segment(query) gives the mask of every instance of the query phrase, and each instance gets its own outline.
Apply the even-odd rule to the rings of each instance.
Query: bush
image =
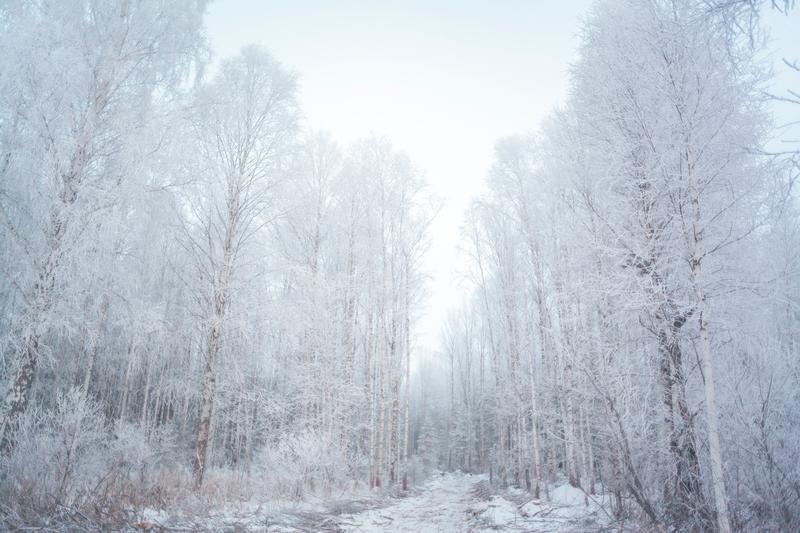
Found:
[[[347,478],[345,450],[335,442],[323,434],[308,429],[296,434],[285,434],[276,442],[265,447],[261,453],[259,469],[263,471],[264,481],[268,488],[276,494],[296,499],[301,499],[306,489],[313,491],[321,489],[327,491],[337,484],[346,482]]]
[[[3,472],[4,476],[3,493],[4,500],[15,507],[53,513],[60,509],[83,508],[92,497],[103,474],[107,470],[106,457],[102,451],[106,438],[104,418],[96,403],[83,397],[79,391],[73,390],[58,396],[54,410],[45,413],[33,407],[21,417],[15,437],[15,446],[8,455],[3,458]]]
[[[112,501],[125,501],[130,508],[138,510],[144,507],[155,507],[163,509],[177,498],[190,484],[190,474],[181,459],[173,431],[162,428],[148,431],[137,424],[118,422],[114,427],[107,450],[108,458],[108,474],[101,491]]]
[[[136,424],[119,423],[110,429],[97,403],[87,398],[78,389],[59,396],[53,410],[45,412],[33,406],[20,420],[11,452],[0,460],[0,501],[5,502],[6,525],[78,522],[82,525],[103,528],[123,524],[138,511],[145,507],[164,508],[175,500],[188,484],[189,476],[178,457],[174,436],[168,431],[152,429],[149,434]]]

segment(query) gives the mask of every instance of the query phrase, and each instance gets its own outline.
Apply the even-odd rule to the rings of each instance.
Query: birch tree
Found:
[[[224,329],[232,298],[239,294],[236,277],[244,262],[251,260],[253,251],[248,249],[260,232],[276,215],[270,208],[275,187],[282,174],[282,165],[293,142],[297,124],[294,77],[264,52],[256,48],[245,48],[239,57],[223,61],[215,78],[201,88],[191,110],[190,126],[198,159],[189,163],[185,171],[197,179],[196,195],[187,198],[184,217],[186,246],[194,258],[194,272],[206,323],[205,358],[193,468],[195,484],[201,487],[206,467],[210,429],[215,401],[219,360],[223,351]]]
[[[155,91],[172,88],[197,56],[204,2],[190,1],[172,3],[166,8],[156,1],[141,0],[102,4],[75,0],[67,2],[23,2],[4,5],[2,47],[6,52],[0,73],[0,123],[3,127],[0,205],[4,227],[14,239],[15,252],[24,258],[11,276],[24,303],[14,344],[14,374],[2,408],[2,447],[10,446],[15,420],[27,409],[42,354],[47,351],[45,335],[53,324],[53,313],[70,281],[63,276],[81,243],[84,226],[114,201],[114,189],[131,177],[130,169],[136,162],[132,141],[147,122]]]
[[[705,6],[691,2],[621,2],[598,3],[584,29],[580,59],[573,69],[571,98],[542,131],[542,141],[511,140],[500,147],[488,194],[480,203],[473,257],[484,296],[483,318],[496,329],[491,368],[497,383],[513,383],[521,346],[539,350],[545,385],[542,420],[549,441],[540,452],[575,483],[595,476],[596,464],[620,481],[645,515],[654,523],[685,523],[727,531],[733,527],[726,484],[725,433],[720,427],[733,413],[720,413],[718,385],[713,375],[732,354],[723,348],[739,320],[723,302],[747,285],[736,265],[746,263],[747,249],[775,219],[775,188],[761,154],[766,123],[761,95],[764,76],[754,48],[731,50],[716,21],[705,16]],[[496,450],[523,446],[535,458],[535,439],[513,438],[499,423]],[[518,408],[511,397],[492,416],[512,421]],[[534,327],[510,326],[522,307]],[[529,381],[532,397],[530,413],[536,412],[536,382]],[[587,423],[587,412],[599,417],[605,427]],[[528,291],[522,304],[508,296]],[[513,455],[502,460],[509,467],[519,460]],[[621,496],[617,499],[618,512],[625,513]],[[529,374],[538,373],[535,358]],[[524,283],[513,279],[522,270]],[[524,263],[515,255],[525,250]]]

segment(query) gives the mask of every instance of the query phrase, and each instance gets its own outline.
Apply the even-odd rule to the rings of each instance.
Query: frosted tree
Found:
[[[624,179],[610,186],[633,204],[636,225],[621,230],[618,223],[610,222],[610,229],[628,250],[631,266],[647,277],[646,291],[651,291],[654,327],[660,345],[667,412],[678,413],[668,424],[682,423],[682,430],[671,429],[671,449],[675,450],[679,493],[688,504],[699,496],[699,470],[683,388],[680,330],[691,318],[697,319],[704,383],[707,432],[718,528],[730,531],[716,405],[714,358],[706,297],[718,284],[703,275],[704,265],[716,262],[714,253],[746,237],[759,217],[755,208],[764,196],[763,182],[750,154],[759,147],[762,115],[753,103],[762,74],[742,56],[734,65],[711,24],[699,17],[691,4],[652,5],[610,7],[587,31],[584,69],[579,71],[576,95],[586,120],[611,134],[602,150],[608,150],[609,144],[619,147],[607,164],[615,165]],[[589,85],[595,86],[600,81],[609,92],[585,92]],[[622,42],[642,38],[642,44],[633,48]],[[615,213],[596,211],[607,223]],[[712,269],[720,279],[718,262]]]
[[[137,156],[131,141],[146,123],[156,91],[171,88],[196,58],[202,42],[199,31],[205,2],[189,1],[175,2],[166,7],[157,1],[143,0],[115,3],[75,2],[22,2],[4,5],[2,47],[6,52],[0,71],[0,122],[3,126],[0,207],[4,228],[13,238],[14,253],[22,260],[9,273],[23,303],[14,341],[14,375],[2,407],[2,447],[10,446],[15,421],[27,408],[42,353],[47,350],[45,336],[54,323],[53,311],[72,281],[64,275],[82,244],[84,226],[114,203],[114,188],[131,177],[129,171]]]
[[[624,513],[622,487],[652,522],[711,524],[724,531],[732,528],[726,484],[724,431],[720,428],[734,413],[721,414],[715,405],[733,392],[717,390],[714,373],[739,354],[723,348],[749,313],[735,303],[758,277],[741,270],[759,237],[776,219],[774,185],[761,154],[766,122],[761,94],[764,75],[756,59],[757,46],[731,49],[717,19],[705,17],[706,6],[691,2],[599,2],[584,29],[580,60],[573,69],[571,98],[542,131],[542,140],[512,139],[499,144],[488,195],[477,206],[469,230],[472,257],[497,395],[503,382],[518,392],[499,399],[492,415],[497,428],[494,454],[503,470],[518,468],[520,451],[553,472],[561,469],[574,484],[593,483],[600,468],[615,485],[617,512]],[[472,354],[450,339],[445,350],[456,372]],[[527,388],[531,405],[521,411],[517,400]],[[545,427],[544,439],[536,439],[539,423]],[[526,374],[519,363],[530,356]],[[512,385],[522,374],[528,383]]]
[[[232,297],[237,293],[236,276],[243,262],[252,260],[253,251],[248,249],[259,234],[275,217],[273,193],[278,182],[284,176],[282,166],[294,141],[298,118],[295,96],[295,78],[265,52],[255,48],[245,48],[238,57],[224,61],[215,77],[200,89],[191,109],[191,129],[197,158],[188,161],[185,172],[197,179],[185,204],[185,243],[194,260],[195,287],[199,289],[206,322],[205,358],[193,470],[196,485],[201,486],[206,466],[210,427],[214,407],[219,360],[224,340],[223,332]]]

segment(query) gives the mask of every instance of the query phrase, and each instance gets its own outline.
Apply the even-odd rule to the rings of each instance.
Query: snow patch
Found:
[[[479,513],[479,517],[489,525],[496,526],[503,526],[516,521],[520,516],[518,511],[516,505],[501,497],[493,496],[489,501],[484,503],[486,509]]]
[[[552,490],[550,494],[552,504],[571,506],[586,505],[587,499],[586,495],[584,491],[569,484],[564,484]]]

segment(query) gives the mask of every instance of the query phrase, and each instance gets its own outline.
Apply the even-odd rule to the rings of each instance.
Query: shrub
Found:
[[[5,501],[17,507],[53,513],[60,509],[83,508],[92,497],[103,474],[107,469],[106,456],[103,452],[106,436],[104,417],[97,404],[86,398],[77,389],[58,396],[54,410],[47,412],[32,408],[20,419],[13,450],[2,460],[5,482],[3,488]]]
[[[344,483],[347,478],[345,451],[335,442],[324,434],[309,430],[305,430],[295,434],[285,434],[273,444],[267,446],[262,450],[260,464],[266,485],[277,494],[297,499],[301,498],[305,490],[328,490],[338,483]]]

